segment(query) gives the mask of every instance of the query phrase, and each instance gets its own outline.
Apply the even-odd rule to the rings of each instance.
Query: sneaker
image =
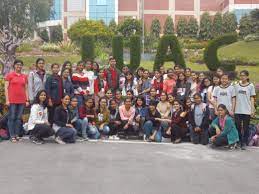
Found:
[[[143,137],[143,141],[147,141],[147,137],[144,133]]]
[[[175,140],[174,143],[174,144],[178,144],[181,143],[181,138],[179,138]]]
[[[38,145],[42,145],[43,143],[44,142],[36,137],[32,137],[34,136],[30,137],[30,139],[34,144]]]
[[[246,150],[246,144],[241,144],[241,150]]]
[[[116,135],[114,135],[113,138],[115,140],[120,140],[120,138]]]
[[[58,135],[55,139],[56,143],[64,145],[65,144],[66,144]]]
[[[229,146],[230,151],[231,150],[237,149],[238,147],[236,143],[235,143]]]

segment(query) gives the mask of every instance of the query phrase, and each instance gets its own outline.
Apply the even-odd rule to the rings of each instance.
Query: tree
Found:
[[[177,28],[176,31],[177,29],[177,34],[179,37],[183,37],[187,35],[188,34],[188,30],[187,27],[188,23],[185,17],[180,17],[180,18],[177,24]]]
[[[196,18],[192,17],[191,17],[188,23],[187,30],[187,36],[191,38],[197,38],[197,36],[199,28],[198,23]]]
[[[212,24],[211,24],[212,22],[210,16],[208,12],[206,12],[202,14],[200,22],[200,28],[199,37],[204,40],[208,40],[212,38]]]
[[[250,15],[244,15],[242,18],[241,16],[239,30],[240,30],[239,35],[244,38],[246,36],[253,33],[255,31],[253,30],[254,28],[252,19]]]
[[[115,36],[114,36],[112,40],[112,54],[114,58],[115,58],[117,63],[117,67],[121,70],[124,65],[123,54],[123,37],[119,35]]]
[[[220,12],[217,12],[214,17],[213,22],[212,29],[213,37],[218,37],[216,36],[222,35],[222,24],[223,26],[222,20],[222,16]]]
[[[123,36],[127,38],[133,35],[133,34],[137,35],[141,35],[142,31],[142,28],[141,21],[136,19],[130,18],[126,18],[123,22],[119,24],[118,29],[118,30]]]
[[[130,38],[130,68],[131,70],[135,70],[139,67],[141,58],[141,39],[139,35],[135,35]]]
[[[59,24],[59,26],[52,27],[51,31],[50,35],[51,33],[50,40],[51,38],[51,42],[57,43],[55,42],[61,42],[63,39],[63,35],[62,28]]]
[[[237,27],[237,20],[235,15],[236,14],[227,12],[223,15],[222,28],[223,33],[232,33],[236,31]]]
[[[162,32],[166,35],[167,34],[174,34],[174,24],[173,20],[171,16],[168,16],[166,19],[164,26],[164,31]]]
[[[20,38],[24,36],[28,36],[31,35],[36,28],[38,22],[44,21],[49,19],[51,14],[52,14],[51,8],[53,1],[54,0],[44,0],[46,1],[38,0],[1,0],[0,7],[0,11],[1,15],[0,20],[0,29],[4,26],[15,36]]]
[[[2,74],[5,75],[11,71],[11,68],[16,58],[16,50],[20,45],[22,43],[23,39],[18,38],[14,35],[7,29],[4,28],[2,31],[0,28],[0,64],[2,67]]]
[[[254,33],[259,33],[259,9],[253,9],[255,10],[251,11],[251,13],[250,13],[252,21],[254,28],[253,27]]]
[[[163,65],[165,61],[174,61],[174,63],[183,67],[185,67],[186,66],[184,58],[180,45],[176,36],[174,35],[164,35],[160,40],[154,64],[154,70],[160,69],[158,68]]]
[[[102,38],[105,37],[111,37],[113,34],[114,33],[110,31],[109,28],[100,21],[98,21],[82,19],[72,25],[71,26],[68,31],[68,35],[71,40],[79,43],[81,38],[88,35],[92,36],[96,39]]]
[[[82,60],[94,60],[95,56],[95,50],[94,52],[95,47],[94,40],[94,36],[90,35],[86,35],[81,38],[81,56]]]
[[[115,34],[117,34],[118,29],[116,28],[118,28],[116,23],[115,20],[111,20],[109,24],[109,30]]]
[[[151,29],[150,32],[153,37],[158,38],[160,37],[161,29],[160,21],[156,18],[154,19],[153,20],[151,25]]]

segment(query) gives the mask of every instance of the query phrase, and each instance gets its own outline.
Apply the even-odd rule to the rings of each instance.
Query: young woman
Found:
[[[224,74],[225,74],[223,69],[221,68],[217,68],[216,73],[217,76],[221,78]]]
[[[156,69],[154,79],[152,81],[152,87],[155,88],[156,92],[156,93],[159,97],[160,95],[163,90],[163,80],[164,82],[163,77],[163,75],[157,70]]]
[[[76,139],[76,130],[72,124],[72,116],[71,112],[68,107],[70,103],[70,96],[66,94],[61,98],[62,104],[58,107],[55,109],[54,120],[53,129],[54,129],[56,133],[56,137],[55,140],[58,144],[75,143]]]
[[[209,104],[208,95],[208,88],[210,87],[211,83],[210,79],[206,77],[205,77],[201,83],[200,88],[200,93],[202,97],[202,101],[207,104]]]
[[[208,93],[207,91],[209,105],[210,113],[210,120],[214,120],[216,116],[215,113],[215,106],[216,108],[215,100],[213,96],[214,89],[218,86],[220,85],[220,78],[216,75],[214,75],[212,80],[213,80],[212,84],[208,89]]]
[[[29,99],[27,87],[27,76],[24,74],[22,74],[23,61],[19,60],[15,60],[14,63],[14,71],[6,75],[5,80],[5,89],[6,105],[9,106],[8,121],[8,126],[10,138],[10,140],[14,143],[20,140],[19,135],[20,135],[22,114],[23,114],[24,109],[25,105],[28,106],[29,104]]]
[[[121,74],[119,76],[119,87],[120,85],[119,89],[123,90],[123,88],[125,84],[126,78],[126,74],[130,73],[129,72],[129,70],[128,66],[124,65],[126,66],[123,66]],[[133,73],[132,76],[133,78]]]
[[[94,75],[94,76],[98,76],[100,68],[98,63],[97,62],[93,62],[92,71],[93,69]]]
[[[64,89],[63,93],[66,94],[67,94],[71,97],[74,96],[74,86],[70,78],[69,79],[70,75],[70,70],[68,69],[63,69],[63,71],[61,73],[62,78],[63,82],[63,91]]]
[[[48,103],[47,94],[45,90],[40,90],[42,91],[39,91],[35,98],[35,100],[31,108],[30,115],[28,123],[28,129],[30,133],[30,138],[33,143],[38,144],[43,144],[44,142],[43,138],[47,138],[55,134],[54,130],[51,127],[49,122],[48,121],[48,114],[47,107]]]
[[[118,106],[120,106],[124,103],[123,100],[121,91],[119,89],[115,91],[115,100]]]
[[[85,141],[89,140],[88,139],[87,134],[88,123],[88,119],[86,118],[80,119],[79,114],[78,105],[78,101],[76,97],[72,97],[71,100],[71,102],[69,108],[71,112],[72,116],[72,118],[71,122],[77,131],[77,135],[83,138],[81,139]]]
[[[199,72],[198,79],[198,83],[201,84],[205,77],[205,75],[202,71],[200,74]]]
[[[246,70],[244,70],[240,72],[240,82],[234,86],[235,88],[236,97],[235,112],[235,120],[238,130],[241,146],[243,149],[248,142],[250,118],[255,116],[255,106],[254,108],[256,92],[255,94],[255,88],[253,84],[249,82],[249,72]]]
[[[144,97],[142,96],[140,96],[136,98],[135,107],[135,115],[134,122],[135,120],[134,130],[138,132],[139,136],[142,136],[143,138],[143,127],[145,120],[145,119],[147,112],[145,101]]]
[[[45,70],[45,60],[42,58],[38,58],[36,61],[36,70],[34,70],[29,73],[28,80],[28,91],[30,103],[33,103],[36,96],[38,92],[45,89],[45,85],[47,77]]]
[[[176,81],[173,69],[169,68],[171,69],[168,69],[167,73],[167,77],[164,81],[163,87],[163,91],[167,94],[173,93],[174,89],[176,85]]]
[[[99,139],[100,135],[100,134],[96,126],[96,122],[97,116],[95,107],[94,103],[94,99],[90,96],[88,96],[85,100],[85,106],[79,109],[79,115],[80,119],[87,119],[88,121],[87,136],[91,139]]]
[[[115,99],[112,99],[110,102],[109,110],[110,112],[110,116],[109,125],[108,125],[110,129],[109,138],[110,139],[117,140],[121,139],[118,136],[118,130],[121,126],[121,120],[119,112],[118,105]]]
[[[135,76],[137,81],[141,79],[142,79],[143,75],[144,69],[143,67],[139,67],[136,72],[136,76]]]
[[[236,144],[239,140],[238,132],[232,118],[228,115],[228,111],[225,105],[221,104],[218,107],[218,117],[211,123],[212,128],[211,132],[212,136],[210,139],[214,146],[215,145],[217,147],[222,146],[229,145],[230,149],[234,149],[236,146]]]
[[[108,108],[107,98],[103,97],[99,99],[99,107],[97,111],[97,118],[96,125],[98,128],[101,135],[101,138],[105,138],[108,137],[110,130],[109,125],[108,127],[110,116],[110,112]]]
[[[119,111],[121,119],[122,124],[121,127],[123,128],[125,135],[126,139],[128,139],[128,137],[129,133],[133,131],[133,122],[135,114],[135,109],[132,105],[132,99],[131,99],[128,97],[127,97],[124,102],[124,104],[119,107]]]
[[[190,91],[190,95],[192,102],[193,100],[194,93],[195,95],[198,91],[199,93],[198,79],[198,75],[194,72],[192,72],[191,75],[192,81]]]
[[[68,78],[71,82],[72,76],[72,63],[69,61],[65,61],[62,66],[61,71],[59,75],[62,76],[62,72],[66,69],[70,70],[69,71],[69,75]]]
[[[74,91],[76,98],[77,96],[78,101],[78,105],[79,107],[84,106],[84,96],[85,96],[89,94],[89,81],[88,77],[84,74],[83,69],[84,71],[84,63],[83,61],[79,61],[77,64],[77,70],[74,74],[73,72],[72,81],[74,85],[75,90]]]
[[[157,109],[160,114],[162,119],[168,119],[170,118],[170,114],[171,108],[170,104],[167,100],[167,94],[164,92],[162,92],[160,97],[160,101],[157,105]]]
[[[107,101],[107,106],[109,106],[110,101],[113,97],[112,89],[108,89],[106,92],[105,97]]]
[[[126,96],[126,92],[129,90],[132,90],[134,94],[134,96],[137,96],[138,95],[137,84],[136,79],[135,81],[133,74],[131,72],[127,72],[125,78],[126,78],[122,89],[122,95],[125,96]]]
[[[162,140],[161,127],[160,129],[161,123],[159,119],[161,118],[161,116],[159,112],[158,113],[156,106],[156,102],[154,101],[150,101],[150,103],[148,107],[148,110],[146,115],[145,122],[143,127],[144,131],[144,141],[148,140],[157,142],[161,142]]]
[[[215,105],[216,105],[215,109],[216,111],[219,104],[224,104],[227,108],[231,116],[234,116],[235,100],[235,95],[236,97],[235,90],[234,86],[230,85],[229,80],[229,78],[227,74],[225,74],[221,76],[221,84],[215,88],[213,92],[213,96],[215,100]]]
[[[174,112],[172,113],[171,124],[170,122],[170,127],[167,129],[166,134],[171,136],[171,141],[174,143],[180,143],[183,137],[184,138],[186,135],[187,131],[187,127],[185,117],[185,113],[181,109],[181,105],[180,101],[176,100],[174,102]]]
[[[126,93],[126,97],[131,99],[132,105],[134,105],[135,101],[134,91],[132,90],[128,90]]]
[[[192,71],[190,68],[186,68],[184,72],[186,79],[187,82],[191,84],[192,83],[192,79],[191,75]]]
[[[143,95],[145,99],[146,100],[149,96],[149,94],[151,86],[151,79],[149,77],[149,72],[148,70],[144,70],[143,74],[142,79],[141,78],[138,82],[138,95]]]
[[[58,74],[60,66],[56,63],[55,63],[51,65],[52,75],[50,75],[47,79],[45,86],[47,94],[49,98],[49,120],[50,124],[54,124],[53,123],[54,114],[56,107],[60,106],[64,90],[63,87],[63,83],[62,79]]]
[[[204,145],[208,144],[208,139],[209,119],[209,110],[208,106],[204,103],[202,102],[202,98],[200,94],[198,93],[197,93],[193,96],[194,98],[194,103],[192,106],[191,111],[189,115],[189,121],[191,129],[190,131],[191,139],[192,143],[196,144],[200,144]]]
[[[190,92],[190,90],[191,84],[187,82],[185,77],[184,73],[179,73],[178,76],[178,78],[175,89],[174,90],[174,96],[175,96],[177,100],[181,101],[183,103],[185,99],[189,96]]]

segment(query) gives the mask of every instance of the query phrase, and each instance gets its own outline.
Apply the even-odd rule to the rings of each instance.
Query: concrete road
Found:
[[[85,142],[72,145],[59,145],[50,143],[39,146],[32,144],[27,140],[23,140],[23,142],[15,144],[8,142],[4,142],[0,143],[0,194],[116,194],[230,194],[259,194],[259,149],[253,148],[246,151],[236,150],[238,151],[213,150],[205,146],[195,145],[185,143],[177,145],[169,144],[154,144],[138,142]]]

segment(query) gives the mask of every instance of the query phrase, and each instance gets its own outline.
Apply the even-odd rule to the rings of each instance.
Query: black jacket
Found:
[[[209,115],[210,117],[210,113],[209,108],[207,105],[203,112],[203,116],[202,123],[200,127],[200,128],[204,130],[208,130],[210,122]],[[195,107],[194,105],[194,108],[192,108],[189,114],[189,122],[193,128],[197,127],[196,123],[195,122],[194,113],[196,105]]]
[[[72,114],[70,110],[68,108],[66,111],[62,105],[58,107],[55,110],[54,118],[54,122],[57,126],[61,127],[65,127],[67,123],[68,124],[71,124],[72,116]]]

